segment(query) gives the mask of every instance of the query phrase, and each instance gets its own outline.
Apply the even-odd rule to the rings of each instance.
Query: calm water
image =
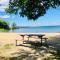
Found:
[[[34,33],[45,32],[60,32],[60,26],[43,26],[39,27],[33,27],[27,28],[23,28],[12,30],[9,31],[11,32],[29,32],[33,33],[36,32]]]

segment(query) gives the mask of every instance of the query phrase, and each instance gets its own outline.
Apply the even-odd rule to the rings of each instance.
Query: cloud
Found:
[[[0,18],[10,18],[10,16],[8,15],[2,15],[4,16],[0,16]]]
[[[5,12],[5,8],[7,8],[9,3],[9,0],[0,0],[0,12]]]
[[[0,0],[0,5],[8,5],[9,4],[9,0]]]

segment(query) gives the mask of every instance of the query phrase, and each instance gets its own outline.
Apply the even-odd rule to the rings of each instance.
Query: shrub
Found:
[[[9,27],[9,23],[1,19],[0,20],[0,28],[9,29],[11,29]]]
[[[12,24],[12,29],[16,29],[17,27],[15,23]]]

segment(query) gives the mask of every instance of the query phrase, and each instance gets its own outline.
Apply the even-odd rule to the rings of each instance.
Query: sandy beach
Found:
[[[0,54],[1,52],[1,54],[0,55],[5,56],[12,56],[9,54],[13,53],[23,50],[29,52],[34,52],[35,50],[33,48],[33,50],[30,48],[23,46],[16,46],[16,40],[19,40],[20,45],[22,42],[22,37],[19,35],[24,34],[45,34],[45,37],[49,38],[48,39],[48,43],[52,43],[55,47],[56,44],[57,48],[60,48],[60,44],[59,46],[60,42],[60,33],[0,33],[0,52],[1,50]],[[6,44],[13,44],[12,48],[10,49],[2,50],[1,47],[2,46],[6,46]],[[25,39],[27,39],[26,36]],[[1,51],[2,52],[3,52],[2,54]],[[31,37],[31,39],[32,39],[32,38]],[[34,40],[34,39],[33,38],[33,40]],[[58,45],[57,46],[57,44],[58,44]]]
[[[45,34],[45,35],[47,38],[56,37],[60,35],[60,33],[0,33],[0,44],[13,43],[14,44],[16,40],[22,40],[22,37],[19,35],[24,34]]]

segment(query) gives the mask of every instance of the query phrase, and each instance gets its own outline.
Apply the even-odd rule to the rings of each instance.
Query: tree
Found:
[[[17,27],[15,23],[12,24],[12,29],[16,29]]]
[[[0,28],[6,29],[10,29],[9,26],[8,22],[4,21],[5,20],[0,19]]]
[[[56,7],[60,5],[60,0],[9,0],[9,8],[5,10],[10,13],[15,13],[15,14],[19,13],[21,15],[19,16],[25,17],[23,16],[27,16],[28,19],[32,19],[35,20],[39,17],[44,15],[49,8],[50,7],[56,8]]]

